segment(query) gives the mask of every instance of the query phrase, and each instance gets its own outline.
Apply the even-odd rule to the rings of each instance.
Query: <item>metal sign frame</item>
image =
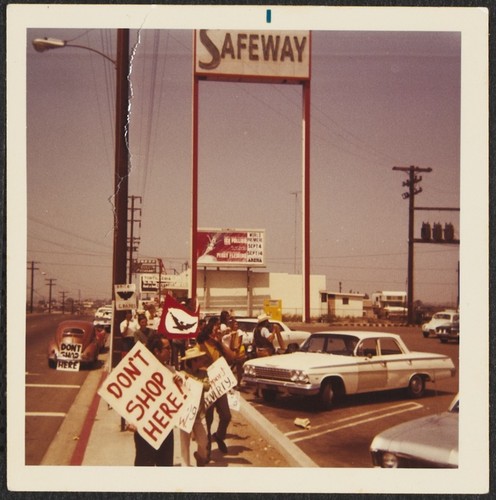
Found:
[[[302,246],[303,276],[303,321],[310,322],[310,108],[311,92],[310,88],[311,72],[311,32],[308,32],[309,67],[308,72],[308,77],[289,78],[288,76],[279,77],[275,76],[214,74],[211,79],[205,72],[197,73],[196,69],[197,45],[197,30],[193,32],[194,56],[193,89],[192,138],[192,211],[191,236],[191,272],[189,296],[194,300],[197,295],[197,245],[198,217],[198,166],[199,156],[198,152],[199,136],[199,85],[202,80],[245,82],[297,84],[302,86],[302,182],[303,242]]]

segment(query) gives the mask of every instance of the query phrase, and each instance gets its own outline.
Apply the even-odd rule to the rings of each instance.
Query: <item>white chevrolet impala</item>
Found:
[[[272,356],[250,360],[245,363],[243,379],[247,384],[261,389],[264,400],[273,401],[278,393],[317,396],[323,409],[331,409],[336,396],[394,389],[406,388],[411,397],[418,398],[424,394],[427,382],[434,382],[441,379],[455,376],[456,369],[451,359],[447,356],[439,354],[410,351],[398,335],[389,333],[354,331],[315,332],[304,342],[299,351],[289,354]]]

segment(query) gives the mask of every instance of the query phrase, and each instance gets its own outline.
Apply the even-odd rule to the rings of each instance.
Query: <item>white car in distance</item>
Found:
[[[299,330],[293,330],[283,322],[278,320],[269,319],[269,327],[272,331],[273,325],[278,325],[280,330],[282,339],[285,344],[285,350],[293,351],[298,349],[301,344],[308,339],[311,334],[310,332]],[[243,344],[251,344],[253,341],[253,332],[258,323],[256,318],[238,318],[237,320],[240,331],[241,329],[244,333],[243,338]],[[274,341],[274,345],[276,350],[284,348],[279,344],[277,336]]]

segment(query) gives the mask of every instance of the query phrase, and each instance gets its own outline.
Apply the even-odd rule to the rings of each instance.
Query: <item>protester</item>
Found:
[[[120,324],[120,331],[122,339],[122,343],[124,348],[123,351],[127,351],[131,350],[134,344],[134,334],[138,327],[137,323],[133,320],[133,313],[130,309],[125,312],[125,318]]]
[[[229,332],[229,328],[230,314],[227,310],[222,310],[220,314],[220,320],[219,318],[220,323],[219,328],[220,326],[220,331],[224,334],[228,333]]]
[[[160,317],[158,314],[156,307],[154,303],[149,303],[146,309],[145,314],[145,315],[147,319],[147,324],[150,329],[155,331],[158,329],[158,325],[160,321]]]
[[[262,314],[257,317],[258,323],[254,330],[253,340],[256,350],[257,357],[261,357],[271,355],[275,353],[275,348],[273,342],[275,337],[275,333],[269,330],[269,321],[270,317],[266,314]]]
[[[129,426],[129,430],[134,430],[135,454],[134,466],[173,466],[174,458],[174,440],[173,431],[171,431],[157,450],[152,446],[138,433],[134,427]],[[147,338],[146,346],[155,356],[160,362],[166,366],[169,360],[171,347],[169,341],[164,337],[158,334],[154,333]],[[143,319],[146,321],[146,317]]]
[[[206,411],[206,419],[209,447],[210,453],[212,438],[216,441],[219,449],[222,453],[227,453],[228,449],[224,441],[226,436],[228,426],[231,419],[231,415],[229,407],[227,394],[224,394],[213,403]],[[226,359],[227,363],[230,364],[235,360],[235,354],[231,350],[220,341],[220,334],[219,321],[216,317],[212,317],[198,336],[197,341],[200,350],[206,353],[206,368],[222,356]],[[214,407],[219,415],[218,427],[216,432],[212,434],[211,430],[214,414]]]
[[[183,460],[186,466],[190,466],[190,446],[192,434],[197,444],[197,451],[194,452],[197,466],[203,466],[207,464],[209,460],[208,445],[208,438],[205,426],[205,413],[204,392],[210,390],[210,384],[206,369],[204,368],[205,352],[200,351],[196,346],[187,350],[181,359],[184,363],[184,371],[186,378],[190,377],[202,383],[203,385],[203,391],[200,400],[198,411],[192,428],[192,432],[188,433],[181,429],[181,448]]]
[[[231,367],[239,384],[241,382],[243,371],[243,365],[247,358],[245,347],[243,344],[244,333],[239,327],[237,320],[231,315],[229,322],[229,333],[222,337],[222,342],[228,346],[236,355],[235,360],[231,363]]]
[[[152,334],[152,330],[147,326],[147,317],[143,314],[138,315],[138,323],[139,327],[135,330],[134,335],[134,342],[140,341],[142,343],[146,345],[148,338]]]

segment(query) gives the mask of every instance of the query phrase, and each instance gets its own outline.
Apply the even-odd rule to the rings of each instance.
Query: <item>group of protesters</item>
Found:
[[[196,338],[191,342],[184,340],[176,341],[182,344],[182,354],[178,357],[179,365],[173,362],[173,349],[175,340],[170,340],[157,332],[158,324],[154,309],[148,314],[138,314],[135,320],[131,311],[126,311],[126,319],[120,323],[121,336],[126,345],[126,350],[130,350],[137,341],[143,343],[158,360],[173,372],[173,376],[183,381],[192,378],[202,383],[203,390],[198,411],[191,432],[180,431],[181,441],[181,454],[185,465],[190,466],[190,443],[193,436],[198,449],[193,453],[197,466],[204,466],[211,461],[212,442],[224,454],[229,453],[225,441],[228,427],[232,417],[227,393],[222,395],[206,408],[204,395],[210,388],[207,368],[223,356],[239,381],[241,377],[240,369],[246,357],[242,343],[242,332],[238,330],[236,319],[227,311],[222,311],[220,317],[214,316],[202,321]],[[172,466],[174,455],[174,439],[172,431],[157,450],[145,441],[133,426],[129,424],[128,429],[134,432],[136,466]],[[218,415],[218,424],[214,432],[213,425],[215,410]]]

